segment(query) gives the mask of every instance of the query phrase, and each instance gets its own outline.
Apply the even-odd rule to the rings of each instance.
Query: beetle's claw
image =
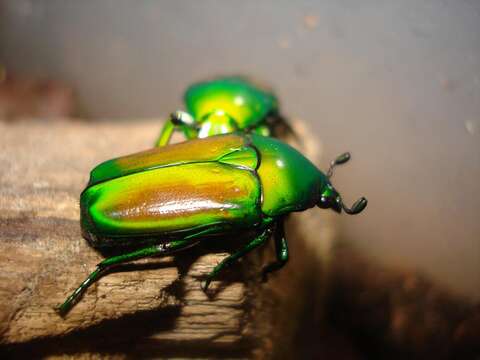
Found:
[[[58,315],[63,318],[65,318],[65,317],[68,312],[69,311],[62,307],[62,305],[58,305],[54,307],[53,308],[53,309],[57,315]]]
[[[201,287],[204,292],[207,292],[208,290],[209,284],[210,286],[211,279],[210,278],[206,279],[207,280],[201,282]]]
[[[269,273],[267,265],[264,269],[263,268],[260,275],[261,277],[261,282],[264,283],[268,281]]]

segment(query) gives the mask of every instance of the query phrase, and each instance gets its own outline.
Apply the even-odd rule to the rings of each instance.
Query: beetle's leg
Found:
[[[274,271],[276,271],[283,267],[287,262],[289,258],[288,248],[288,244],[285,236],[284,225],[283,220],[277,224],[275,229],[274,238],[275,243],[276,255],[277,260],[271,263],[263,268],[262,273],[263,281],[266,281],[268,274]]]
[[[107,270],[112,266],[146,257],[161,255],[168,255],[174,252],[196,244],[197,243],[190,240],[179,240],[163,244],[161,244],[144,248],[125,254],[108,258],[98,264],[97,267],[64,302],[64,303],[57,307],[57,312],[63,316],[69,311],[78,300],[82,293],[102,275]]]
[[[155,146],[158,147],[164,146],[168,144],[174,131],[178,129],[183,132],[184,136],[188,139],[196,138],[198,132],[195,127],[195,122],[191,115],[185,112],[181,111],[176,111],[170,115],[163,128],[159,137],[156,142]]]
[[[155,144],[156,147],[159,147],[164,146],[169,143],[169,142],[174,130],[175,130],[175,126],[172,122],[170,118],[169,118],[165,123],[159,136]]]
[[[243,248],[237,252],[229,256],[220,262],[208,275],[205,281],[202,286],[202,289],[206,292],[212,280],[225,268],[229,266],[252,250],[261,245],[269,238],[272,232],[272,228],[267,228],[266,230],[249,243]]]

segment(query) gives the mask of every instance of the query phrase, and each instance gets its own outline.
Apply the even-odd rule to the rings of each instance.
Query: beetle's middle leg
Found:
[[[272,233],[272,228],[268,228],[258,236],[244,247],[237,252],[229,256],[220,262],[208,275],[205,281],[201,287],[206,292],[212,280],[225,268],[233,264],[237,260],[245,255],[252,250],[261,245],[266,241],[267,241]]]
[[[289,258],[288,245],[287,240],[285,236],[284,225],[284,220],[280,220],[275,229],[274,237],[276,254],[276,261],[271,263],[263,268],[262,275],[263,281],[267,281],[267,275],[272,272],[280,269],[287,263]]]
[[[128,253],[108,258],[98,264],[97,267],[64,302],[56,309],[59,314],[63,316],[69,311],[78,300],[82,293],[99,278],[110,268],[115,265],[147,257],[162,255],[165,256],[169,255],[177,251],[194,245],[198,243],[198,241],[186,240],[177,240],[171,242],[147,247]]]

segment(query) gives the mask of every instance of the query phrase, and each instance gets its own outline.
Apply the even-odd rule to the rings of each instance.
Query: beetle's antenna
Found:
[[[346,213],[350,215],[354,215],[359,213],[363,211],[367,205],[368,201],[365,197],[362,197],[356,201],[352,206],[351,208],[346,207],[342,200],[341,205],[343,209]]]
[[[349,161],[351,157],[350,153],[348,152],[346,152],[338,156],[332,161],[326,175],[329,179],[330,178],[333,176],[333,171],[336,166],[339,165],[343,164]]]

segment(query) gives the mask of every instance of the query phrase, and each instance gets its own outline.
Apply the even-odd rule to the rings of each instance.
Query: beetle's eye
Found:
[[[321,196],[320,200],[318,204],[318,208],[319,207],[323,209],[326,209],[330,207],[329,204],[329,199],[324,196]]]

